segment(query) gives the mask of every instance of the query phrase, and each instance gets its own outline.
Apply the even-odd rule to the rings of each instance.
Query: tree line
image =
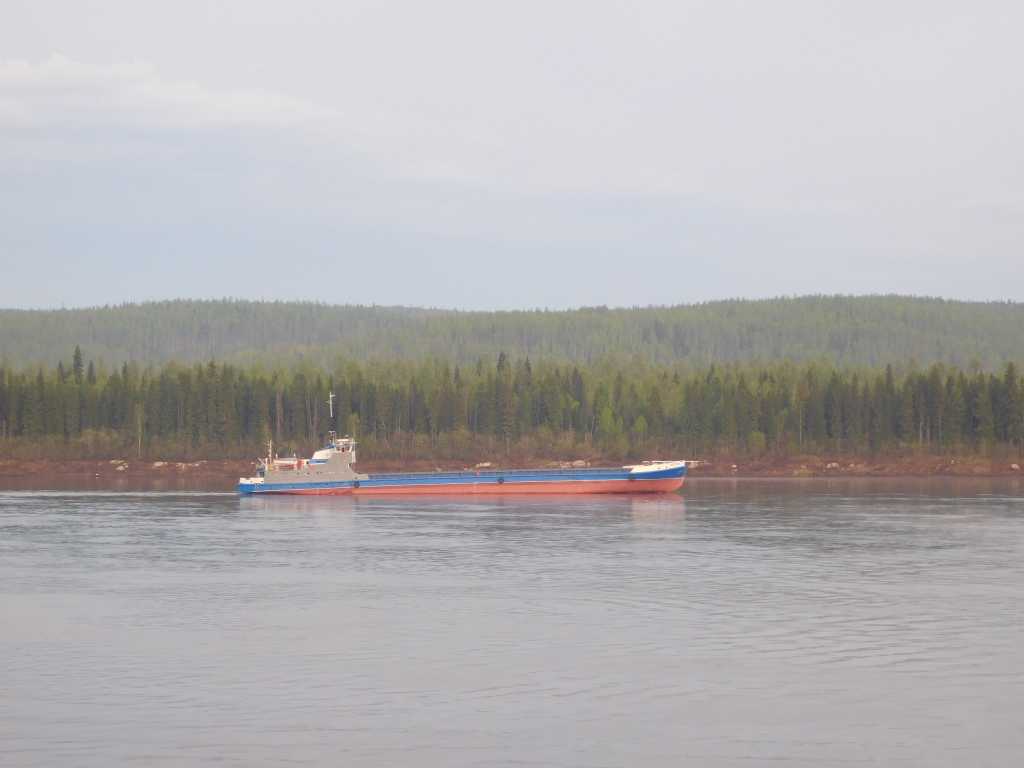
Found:
[[[83,309],[39,310],[0,310],[0,363],[54,365],[77,343],[90,358],[113,365],[125,360],[146,364],[216,360],[238,364],[290,365],[303,360],[329,366],[337,355],[356,360],[424,360],[441,357],[464,367],[503,351],[514,357],[592,365],[599,360],[664,365],[791,360],[828,360],[844,366],[881,366],[890,361],[913,361],[922,366],[937,362],[968,368],[975,362],[990,370],[1024,359],[1024,304],[1001,302],[964,302],[905,296],[806,296],[791,298],[722,301],[680,306],[489,312],[369,306],[337,306],[304,302],[204,301],[169,301]]]
[[[464,366],[441,359],[400,362],[340,361],[329,369],[308,364],[275,369],[216,362],[149,366],[127,363],[110,370],[85,359],[77,346],[71,358],[52,367],[0,368],[0,456],[91,458],[138,456],[158,460],[261,456],[269,439],[284,453],[304,454],[322,444],[329,430],[356,435],[363,443],[363,458],[471,459],[700,457],[808,453],[872,454],[908,451],[948,454],[1024,450],[1024,384],[1012,362],[996,373],[939,364],[897,375],[892,366],[875,369],[801,363],[711,365],[697,370],[676,366],[561,363],[500,355]]]

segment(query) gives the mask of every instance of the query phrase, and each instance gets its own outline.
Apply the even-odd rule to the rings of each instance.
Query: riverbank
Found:
[[[759,459],[716,460],[705,462],[691,470],[691,474],[713,477],[833,477],[838,476],[863,477],[999,477],[1024,475],[1022,459],[996,459],[985,457],[950,457],[923,455],[871,457],[828,456],[805,455],[785,457],[767,457]]]
[[[1021,460],[978,457],[903,456],[895,457],[856,457],[803,455],[754,459],[730,458],[699,462],[689,470],[692,477],[806,478],[811,477],[1024,477]],[[56,478],[63,482],[125,480],[149,480],[219,488],[232,487],[238,477],[252,475],[257,463],[248,460],[152,461],[129,459],[56,461],[48,460],[0,459],[0,480]],[[359,462],[359,469],[364,472],[456,470],[466,468],[465,463],[389,460]],[[519,466],[544,468],[561,466],[558,462],[534,461]],[[616,465],[614,461],[575,462],[576,465]]]

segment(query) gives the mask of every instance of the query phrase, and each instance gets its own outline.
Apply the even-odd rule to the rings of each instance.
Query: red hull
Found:
[[[572,481],[532,483],[496,483],[378,487],[361,487],[292,489],[283,491],[261,491],[258,495],[276,494],[330,496],[339,495],[371,496],[382,495],[482,495],[537,494],[666,493],[677,491],[683,486],[685,477],[646,480]]]

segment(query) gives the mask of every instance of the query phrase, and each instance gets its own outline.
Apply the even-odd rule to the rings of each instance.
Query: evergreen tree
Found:
[[[1003,379],[1003,389],[1005,393],[1005,403],[1006,437],[1011,445],[1016,445],[1019,452],[1024,453],[1024,384],[1018,375],[1016,366],[1012,363],[1007,363]]]
[[[912,384],[908,381],[900,388],[900,398],[898,428],[898,434],[901,440],[907,444],[913,442],[916,432],[914,392]]]
[[[81,384],[83,380],[83,376],[84,370],[82,353],[80,348],[77,344],[74,349],[73,358],[72,369],[74,380],[76,384]]]
[[[973,433],[977,446],[986,452],[994,440],[994,419],[992,407],[991,390],[989,384],[989,380],[984,374],[979,372],[975,377],[973,384],[973,398],[971,410]]]

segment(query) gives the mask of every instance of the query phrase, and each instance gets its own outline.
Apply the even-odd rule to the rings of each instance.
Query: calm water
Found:
[[[669,766],[836,765],[1007,766],[1024,755],[1024,498],[1019,484],[698,482],[683,497],[538,500],[240,500],[231,495],[0,491],[0,765],[321,764],[372,766]]]

